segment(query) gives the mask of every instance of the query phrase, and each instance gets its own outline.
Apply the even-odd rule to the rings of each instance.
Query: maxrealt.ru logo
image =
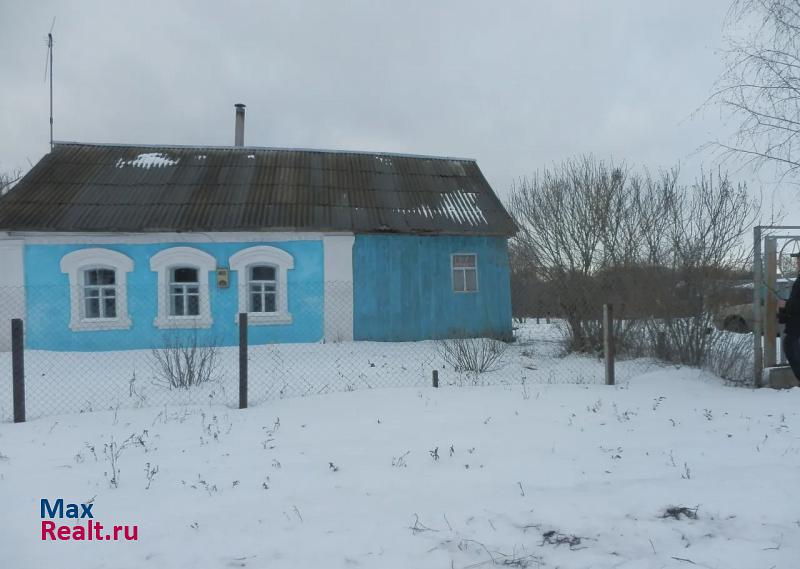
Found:
[[[40,514],[42,519],[41,528],[41,539],[45,541],[49,540],[60,541],[134,541],[138,540],[138,525],[115,525],[107,527],[95,520],[93,511],[94,503],[65,503],[61,497],[51,503],[48,499],[41,499]],[[54,519],[82,520],[82,522],[64,523],[57,523]]]

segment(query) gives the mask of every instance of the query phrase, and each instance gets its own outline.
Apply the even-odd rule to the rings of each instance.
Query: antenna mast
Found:
[[[47,38],[47,45],[48,49],[45,73],[48,71],[47,67],[49,62],[49,75],[50,82],[49,86],[50,104],[50,113],[49,117],[50,129],[50,143],[51,151],[53,148],[53,37],[52,33],[55,23],[55,18],[54,16]]]
[[[49,118],[50,126],[50,145],[52,151],[53,145],[53,57],[52,52],[53,40],[52,33],[48,33],[49,64],[50,80],[50,114]]]

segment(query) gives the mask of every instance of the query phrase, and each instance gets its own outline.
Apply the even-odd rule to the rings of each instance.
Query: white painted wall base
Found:
[[[353,341],[353,270],[352,253],[354,241],[354,235],[327,235],[323,237],[324,257],[324,278],[325,282],[324,301],[324,338],[325,342]]]
[[[25,302],[23,257],[24,241],[20,240],[0,239],[0,351],[11,351],[11,318],[25,318]]]

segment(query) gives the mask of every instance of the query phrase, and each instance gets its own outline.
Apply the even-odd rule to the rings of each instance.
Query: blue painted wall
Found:
[[[459,335],[511,337],[510,275],[506,238],[493,237],[427,236],[395,235],[356,235],[353,253],[354,281],[354,336],[356,340],[403,341],[450,337]],[[477,293],[456,293],[452,291],[451,258],[453,253],[477,253],[479,289]]]
[[[291,342],[317,342],[323,339],[323,242],[313,241],[225,243],[102,244],[84,245],[26,245],[24,255],[27,304],[26,344],[29,349],[76,351],[95,351],[129,349],[148,349],[162,343],[166,337],[186,336],[197,333],[199,341],[213,340],[222,345],[236,345],[238,341],[238,327],[234,316],[238,312],[237,273],[231,270],[230,288],[222,289],[217,288],[214,273],[209,273],[210,302],[213,324],[211,328],[194,331],[157,329],[153,323],[157,313],[157,273],[150,270],[150,257],[161,250],[176,246],[194,247],[213,256],[220,267],[228,267],[230,256],[242,249],[258,245],[268,245],[285,250],[294,257],[294,269],[288,271],[289,312],[294,316],[291,325],[250,326],[249,339],[252,344]],[[102,247],[123,253],[134,261],[134,270],[127,275],[128,309],[133,326],[126,330],[90,331],[73,331],[69,328],[70,316],[69,281],[67,275],[60,271],[60,262],[63,256],[73,251],[92,247]]]

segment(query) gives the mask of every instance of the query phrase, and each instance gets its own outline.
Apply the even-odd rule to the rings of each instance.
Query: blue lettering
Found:
[[[46,499],[41,499],[41,518],[49,517],[50,518],[58,517],[61,518],[63,517],[63,499],[58,498],[55,502],[54,506],[51,508],[49,501]]]
[[[70,503],[66,504],[66,513],[63,499],[59,498],[52,503],[47,499],[41,499],[40,504],[40,514],[41,518],[94,518],[92,510],[94,503],[84,504],[76,504]]]

